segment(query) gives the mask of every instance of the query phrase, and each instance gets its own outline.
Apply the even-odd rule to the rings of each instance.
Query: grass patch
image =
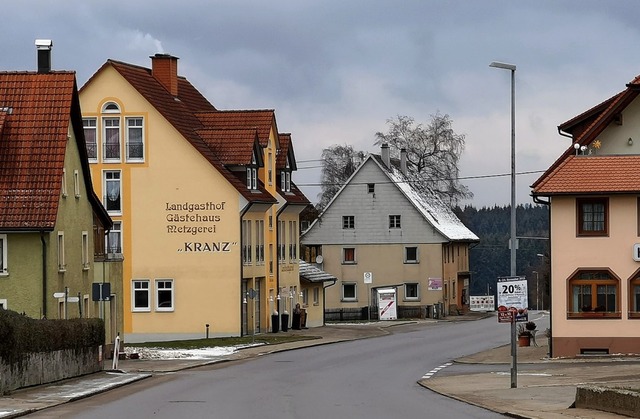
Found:
[[[204,339],[151,342],[126,344],[126,346],[165,349],[197,349],[215,347],[223,347],[249,345],[253,343],[260,343],[268,345],[299,341],[319,339],[321,337],[313,336],[292,335],[276,334],[267,334],[263,335],[256,335],[255,338],[251,336],[233,337],[225,337]]]

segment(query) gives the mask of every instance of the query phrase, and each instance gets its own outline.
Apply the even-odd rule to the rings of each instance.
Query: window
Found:
[[[83,118],[83,123],[84,135],[86,144],[87,154],[90,162],[97,162],[97,118]]]
[[[8,299],[0,299],[0,309],[8,310],[6,309],[8,309],[7,300]]]
[[[629,313],[629,318],[640,318],[640,274],[630,281],[630,285],[629,292],[630,296]]]
[[[342,286],[342,301],[357,301],[357,294],[356,283],[343,283]]]
[[[286,261],[286,248],[285,237],[286,237],[285,233],[286,221],[278,221],[277,240],[278,260],[282,261]]]
[[[343,216],[342,219],[342,224],[343,224],[342,228],[345,229],[354,229],[355,227],[355,216]]]
[[[589,198],[587,199],[577,199],[577,214],[578,224],[577,228],[578,232],[578,236],[602,236],[608,234],[608,199],[604,198]]]
[[[319,287],[314,287],[313,290],[313,304],[315,305],[319,305],[319,296],[320,292],[319,291]]]
[[[397,228],[401,228],[401,216],[399,215],[389,215],[389,228],[392,229]]]
[[[149,280],[132,280],[132,311],[150,311],[150,297]]]
[[[269,274],[272,275],[273,275],[274,271],[273,260],[273,244],[269,244]]]
[[[250,265],[252,261],[252,237],[251,230],[252,220],[242,220],[242,256],[244,265]]]
[[[294,221],[289,221],[289,258],[291,263],[296,263],[297,259],[297,243],[296,245],[297,239],[297,223]]]
[[[268,181],[269,185],[272,185],[273,178],[272,180],[273,174],[272,170],[273,164],[273,157],[271,152],[269,152],[268,157]]]
[[[418,300],[419,298],[419,284],[417,283],[405,283],[404,287],[405,291],[405,300]]]
[[[174,311],[174,301],[173,284],[173,280],[169,279],[157,279],[156,282],[156,311]]]
[[[289,171],[281,171],[280,180],[281,178],[281,190],[284,192],[291,192],[291,172]]]
[[[355,248],[343,248],[343,264],[354,264],[356,263],[355,252]]]
[[[375,191],[375,184],[373,183],[368,183],[367,186],[367,192],[370,193],[374,193]]]
[[[143,122],[143,118],[139,117],[133,118],[126,118],[126,125],[127,129],[126,134],[126,155],[127,161],[131,161],[140,162],[144,161],[144,143]]]
[[[408,246],[404,248],[404,263],[417,263],[419,262],[418,257],[418,248],[415,246]]]
[[[85,270],[89,269],[90,265],[89,258],[89,235],[87,231],[83,231],[82,234],[82,266],[84,270]]]
[[[104,147],[103,151],[104,161],[120,161],[120,118],[103,118],[103,145]]]
[[[107,244],[106,242],[107,253],[112,254],[122,254],[122,240],[121,221],[114,221],[112,228],[109,232],[106,238]]]
[[[302,300],[302,304],[306,306],[308,305],[308,301],[309,293],[307,288],[301,290]]]
[[[57,250],[58,262],[58,268],[59,272],[65,272],[66,270],[65,255],[65,247],[64,232],[59,231],[58,234],[58,238],[57,242],[58,246]]]
[[[76,198],[78,198],[81,196],[80,193],[80,189],[79,174],[78,170],[74,170],[74,193]]]
[[[265,259],[264,248],[265,239],[264,234],[264,220],[256,220],[255,224],[256,232],[256,262],[259,264],[264,264]]]
[[[0,276],[4,276],[8,275],[8,271],[7,250],[7,234],[0,234]]]
[[[618,288],[619,280],[607,271],[580,271],[573,276],[569,281],[569,310],[568,317],[620,317],[618,306]]]
[[[107,211],[111,214],[117,215],[122,213],[121,186],[121,171],[103,171],[104,181],[103,188],[104,194],[103,199],[103,203]]]
[[[252,155],[251,165],[247,167],[247,188],[250,190],[257,190],[257,160],[254,152]]]
[[[63,172],[61,186],[61,191],[62,197],[67,197],[68,193],[67,191],[66,172],[66,168],[63,168]]]

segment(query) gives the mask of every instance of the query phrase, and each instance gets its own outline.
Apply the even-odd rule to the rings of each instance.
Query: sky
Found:
[[[388,131],[387,121],[399,115],[409,116],[426,124],[434,113],[450,115],[455,133],[465,135],[466,145],[460,163],[460,180],[475,196],[461,204],[479,207],[508,206],[511,198],[511,71],[488,67],[493,60],[516,65],[515,83],[517,203],[532,203],[529,187],[572,142],[558,133],[557,126],[617,93],[640,72],[640,3],[635,0],[541,0],[529,1],[507,0],[252,0],[182,0],[140,0],[121,2],[86,0],[18,0],[4,3],[0,31],[0,71],[36,70],[35,39],[53,39],[52,69],[76,71],[79,88],[110,58],[150,68],[150,56],[159,52],[179,57],[178,70],[218,109],[275,109],[279,132],[291,132],[298,166],[293,179],[313,203],[318,202],[322,150],[335,145],[350,145],[356,150],[379,153],[374,133]]]

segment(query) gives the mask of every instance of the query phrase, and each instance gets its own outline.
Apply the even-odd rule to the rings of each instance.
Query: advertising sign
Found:
[[[528,321],[528,295],[527,282],[525,277],[499,277],[497,280],[498,316],[498,323],[511,323],[512,319],[517,322],[524,322]]]
[[[379,320],[393,320],[397,319],[396,294],[396,290],[393,288],[387,288],[383,289],[377,289],[378,296],[378,300]]]
[[[431,291],[441,291],[442,289],[443,283],[442,278],[428,278],[428,290]]]

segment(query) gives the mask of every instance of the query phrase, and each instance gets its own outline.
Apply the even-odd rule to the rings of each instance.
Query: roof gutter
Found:
[[[46,241],[44,236],[46,232],[42,231],[40,233],[40,237],[42,245],[42,311],[41,318],[46,318],[47,314],[47,295],[46,297],[47,289],[47,246]]]

